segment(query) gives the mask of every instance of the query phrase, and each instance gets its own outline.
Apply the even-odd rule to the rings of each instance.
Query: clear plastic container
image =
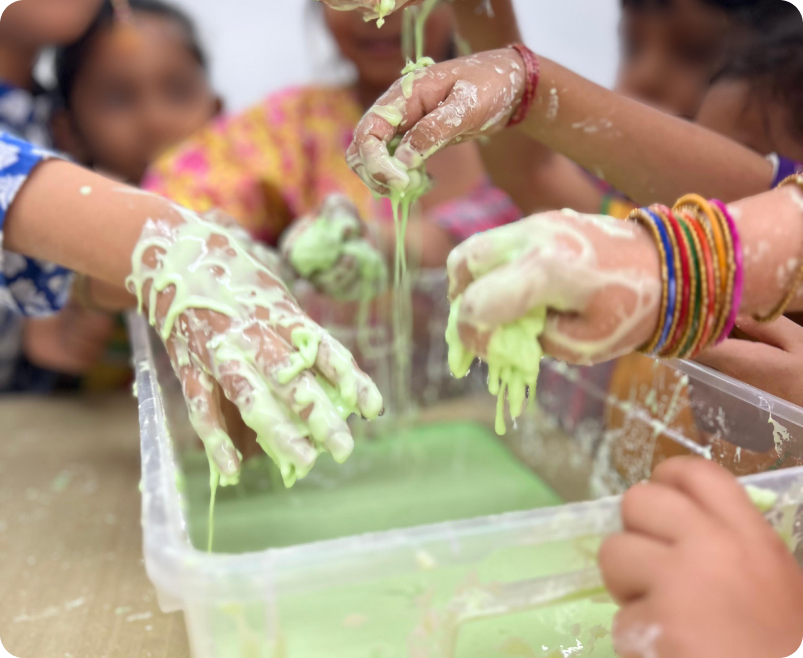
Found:
[[[799,531],[798,509],[803,501],[803,468],[803,440],[803,409],[691,363],[660,364],[638,356],[596,368],[576,368],[545,360],[535,406],[500,441],[508,453],[553,490],[565,505],[486,516],[466,514],[426,525],[399,528],[238,554],[206,553],[191,544],[187,500],[180,486],[185,459],[196,447],[178,385],[160,344],[141,317],[132,317],[130,330],[135,349],[141,432],[143,517],[145,565],[165,611],[184,611],[194,658],[484,658],[495,656],[613,656],[609,627],[616,608],[601,589],[595,554],[602,538],[618,529],[619,492],[647,476],[658,462],[672,455],[694,453],[718,461],[751,484],[778,492],[780,501],[769,516],[795,550]],[[447,310],[443,274],[429,273],[416,285],[416,340],[407,381],[412,401],[374,426],[359,425],[357,451],[374,436],[405,426],[460,419],[492,426],[494,406],[479,366],[466,381],[454,381],[448,374],[442,337]],[[361,360],[385,391],[397,381],[388,329],[375,320],[373,343]],[[359,354],[352,328],[334,326],[335,333]],[[327,483],[335,500],[350,486],[346,479]],[[299,291],[300,300],[313,311],[318,307],[309,293]],[[326,324],[328,312],[316,314]]]

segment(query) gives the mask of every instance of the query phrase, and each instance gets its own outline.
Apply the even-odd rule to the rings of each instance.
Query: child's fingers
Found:
[[[209,376],[193,364],[180,368],[180,378],[189,414],[189,418],[208,455],[219,471],[224,484],[235,480],[239,473],[241,458],[225,428],[225,424],[218,393],[219,387]]]
[[[626,531],[640,534],[668,545],[676,542],[687,534],[705,528],[709,520],[688,497],[669,487],[654,483],[632,486],[624,495],[622,501],[622,515],[623,525]]]
[[[355,160],[347,155],[347,160],[354,168],[358,164],[365,168],[361,177],[365,175],[378,186],[403,191],[408,187],[410,180],[406,167],[389,153],[389,144],[400,129],[371,109],[363,118],[354,133],[354,142],[359,157]],[[391,90],[379,101],[375,108],[393,108],[395,96],[401,97],[401,91],[399,87],[397,91]]]
[[[803,342],[803,328],[788,318],[782,316],[772,323],[761,323],[748,316],[740,316],[736,323],[737,328],[752,338],[785,351],[791,351]]]
[[[602,545],[599,554],[599,562],[606,588],[618,605],[622,605],[643,597],[650,591],[657,575],[668,559],[670,550],[666,545],[639,534],[624,533],[610,536]]]
[[[447,261],[447,270],[449,281],[449,298],[453,300],[460,295],[476,280],[519,256],[527,244],[527,227],[533,225],[529,222],[521,221],[475,235],[453,249]]]
[[[427,159],[448,144],[467,133],[477,129],[470,114],[470,109],[476,106],[476,86],[458,82],[440,103],[414,123],[402,140],[396,152],[396,157],[410,169],[418,167]]]
[[[612,636],[614,651],[619,658],[669,658],[669,654],[663,653],[664,638],[662,626],[655,621],[656,616],[652,609],[649,597],[626,605],[620,609],[614,619],[612,630]]]
[[[274,396],[261,374],[254,367],[243,363],[232,362],[221,364],[219,368],[219,381],[227,398],[237,406],[244,422],[257,434],[257,441],[262,448],[280,468],[285,484],[290,487],[297,479],[305,476],[313,467],[317,458],[318,452],[308,437],[309,431],[303,423],[291,417],[290,413]]]
[[[759,342],[753,342],[746,340],[730,339],[717,346],[707,350],[696,358],[698,362],[731,377],[744,381],[765,390],[773,390],[777,388],[778,366],[783,367],[783,362],[789,358],[789,354],[777,347]]]
[[[374,420],[382,414],[384,409],[384,404],[382,396],[376,384],[359,367],[350,352],[342,344],[321,329],[321,338],[315,365],[317,370],[336,388],[346,403],[355,406],[362,417],[369,420]]]
[[[551,300],[548,290],[548,281],[542,269],[522,259],[502,266],[474,281],[464,292],[460,307],[460,323],[490,331],[496,327],[512,323],[520,319],[535,307],[547,306]]]
[[[317,349],[306,368],[316,370],[333,386],[337,389],[347,407],[356,408],[363,418],[370,420],[376,419],[383,411],[383,401],[378,389],[374,383],[358,366],[352,354],[327,332],[298,310],[298,324],[277,327],[277,334],[282,337],[287,344],[292,343],[293,332],[300,329],[317,342]]]
[[[736,478],[721,466],[698,457],[677,457],[664,462],[656,468],[652,476],[651,481],[673,488],[686,495],[703,510],[740,535],[754,538],[756,534],[765,532],[768,527],[763,517]]]
[[[297,342],[298,350],[293,348],[271,329],[262,326],[256,334],[247,331],[247,337],[255,340],[261,347],[254,360],[261,382],[254,382],[254,389],[264,388],[308,429],[308,434],[316,446],[322,447],[329,451],[338,463],[344,462],[353,450],[353,441],[349,428],[330,398],[317,381],[312,371],[320,348],[320,338],[308,329],[298,327],[291,332],[294,339],[300,336],[304,339]]]

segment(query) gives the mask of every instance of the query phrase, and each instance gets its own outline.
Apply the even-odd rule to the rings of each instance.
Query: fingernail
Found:
[[[409,144],[405,143],[405,144],[400,145],[395,154],[395,157],[406,166],[410,169],[414,169],[420,167],[424,162],[424,157],[412,148]]]
[[[346,432],[337,432],[329,438],[327,447],[337,463],[344,463],[352,453],[354,448],[354,442],[350,433]]]
[[[215,451],[214,460],[218,467],[222,476],[232,476],[238,474],[241,459],[239,458],[239,454],[232,445],[221,443]]]

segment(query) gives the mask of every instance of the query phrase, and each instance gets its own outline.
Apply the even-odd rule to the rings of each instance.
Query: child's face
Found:
[[[166,149],[177,144],[201,127],[219,111],[219,101],[212,91],[205,72],[188,48],[182,28],[171,20],[142,13],[137,16],[137,28],[133,36],[117,29],[102,30],[92,42],[85,63],[75,81],[66,131],[56,126],[57,141],[67,143],[65,148],[85,163],[134,184],[139,182],[148,165]]]
[[[697,118],[697,123],[744,145],[763,155],[776,153],[797,161],[803,161],[803,139],[792,131],[792,118],[788,110],[781,104],[754,91],[747,82],[735,80],[724,80],[712,86],[705,98]]]
[[[63,45],[76,40],[87,30],[103,0],[21,0],[10,5],[2,15],[0,22],[0,40],[10,42],[31,48],[39,48],[51,45]]]
[[[619,92],[675,115],[691,119],[696,115],[712,75],[716,72],[729,26],[728,20],[724,13],[697,0],[674,0],[670,6],[662,8],[625,9],[621,25],[621,60],[617,85]]]
[[[402,12],[397,12],[387,17],[385,25],[379,30],[374,22],[365,22],[358,12],[339,12],[326,7],[324,11],[327,24],[343,56],[356,66],[361,81],[385,90],[398,79],[405,64],[402,48]],[[427,22],[425,30],[426,54],[437,61],[445,60],[450,53],[454,31],[454,19],[451,8],[444,5],[435,9]]]

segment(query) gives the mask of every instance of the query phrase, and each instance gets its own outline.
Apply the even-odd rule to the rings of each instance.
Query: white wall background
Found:
[[[329,47],[324,30],[310,19],[315,15],[308,10],[312,0],[174,0],[195,17],[211,59],[216,87],[224,96],[229,110],[237,110],[257,101],[268,92],[287,85],[331,77]],[[614,79],[617,56],[617,25],[620,0],[515,0],[528,45],[538,52],[563,64],[601,84],[611,85]]]

